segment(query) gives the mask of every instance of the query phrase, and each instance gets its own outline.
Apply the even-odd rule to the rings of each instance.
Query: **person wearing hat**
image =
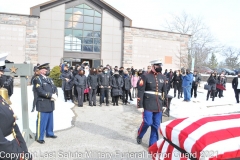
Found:
[[[155,60],[150,62],[152,67],[151,72],[142,75],[142,76],[139,80],[137,85],[138,91],[137,106],[141,111],[143,107],[143,121],[141,125],[138,130],[137,143],[140,144],[142,143],[142,139],[148,128],[151,127],[151,133],[149,142],[149,146],[150,146],[155,143],[158,139],[158,130],[161,122],[162,116],[163,102],[165,99],[167,103],[166,79],[166,77],[161,73],[162,71],[162,61],[160,60]]]
[[[97,70],[96,68],[92,68],[90,72],[90,74],[87,78],[87,82],[89,89],[89,106],[96,106],[96,95],[98,87],[98,79]]]
[[[53,131],[53,112],[55,109],[55,101],[57,100],[58,94],[57,89],[52,80],[48,77],[50,73],[50,70],[49,63],[46,63],[39,66],[38,65],[39,72],[40,74],[33,80],[33,84],[37,93],[38,99],[37,97],[36,110],[38,111],[37,118],[37,125],[36,130],[37,128],[36,135],[36,141],[41,144],[45,143],[44,139],[45,131],[46,133],[46,137],[49,138],[57,138]]]
[[[13,110],[7,103],[5,99],[0,95],[0,102],[1,100],[0,107],[0,159],[10,159],[10,158],[4,157],[10,154],[12,154],[19,157],[14,159],[20,159],[25,160],[25,158],[32,159],[31,155],[32,154],[28,153],[28,149],[21,132],[20,131],[17,123],[16,122],[16,116],[13,111]],[[6,72],[5,60],[8,54],[6,53],[2,53],[4,54],[0,54],[0,66],[1,70],[5,70]]]
[[[184,96],[184,100],[182,101],[189,102],[190,102],[191,98],[191,91],[193,80],[193,75],[191,71],[190,73],[190,69],[186,69],[186,73],[183,72],[182,79],[182,84]]]

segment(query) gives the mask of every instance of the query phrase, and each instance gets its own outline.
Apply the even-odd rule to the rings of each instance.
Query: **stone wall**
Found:
[[[14,61],[16,63],[23,63],[22,59],[25,61],[29,61],[35,65],[38,61],[38,25],[39,17],[33,16],[23,15],[4,13],[0,13],[0,24],[5,24],[5,25],[13,28],[13,26],[15,26],[19,28],[22,26],[26,32],[24,36],[25,38],[25,43],[23,39],[24,46],[22,50],[23,54],[20,59],[21,59],[21,61],[16,58],[13,60],[9,59],[10,61]],[[9,48],[5,49],[7,50],[2,50],[1,48],[1,52],[15,52],[13,49]],[[13,32],[14,31],[9,31],[9,37],[5,36],[9,39],[11,32]],[[2,45],[4,44],[0,44],[0,48]],[[0,33],[1,38],[2,40],[2,37]]]
[[[138,69],[145,67],[145,68],[149,65],[149,61],[156,59],[162,59],[163,63],[164,63],[165,69],[178,69],[187,66],[188,42],[190,37],[189,35],[182,35],[178,33],[174,33],[170,32],[139,28],[129,27],[124,27],[124,39],[123,62],[123,66],[126,68],[133,66]],[[170,57],[173,61],[170,63],[166,63],[166,59]]]

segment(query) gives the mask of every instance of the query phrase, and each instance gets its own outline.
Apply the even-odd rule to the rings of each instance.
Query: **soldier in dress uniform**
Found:
[[[0,159],[6,160],[10,160],[11,159],[6,156],[12,153],[15,157],[12,158],[14,159],[21,160],[32,159],[30,153],[28,153],[28,149],[16,122],[16,116],[13,111],[12,109],[2,97],[0,94]],[[5,71],[5,60],[8,54],[0,54],[0,68]]]
[[[158,131],[161,121],[162,116],[162,112],[163,102],[165,98],[167,101],[166,80],[166,79],[164,75],[162,75],[162,64],[161,60],[155,60],[150,62],[152,66],[151,67],[151,72],[144,74],[139,81],[137,86],[138,90],[137,107],[138,107],[141,111],[143,107],[143,121],[138,131],[137,142],[137,143],[141,145],[142,139],[148,128],[149,127],[151,126],[151,132],[150,136],[149,145],[150,146],[155,143],[158,139]]]
[[[44,138],[45,130],[46,132],[46,137],[49,138],[57,138],[53,131],[53,112],[55,108],[55,102],[53,101],[57,100],[58,94],[57,89],[52,80],[52,79],[48,77],[50,73],[49,63],[46,63],[39,66],[38,67],[40,74],[40,75],[35,78],[33,82],[38,96],[37,100],[36,109],[38,112],[37,118],[36,137],[36,141],[41,144],[45,143]]]

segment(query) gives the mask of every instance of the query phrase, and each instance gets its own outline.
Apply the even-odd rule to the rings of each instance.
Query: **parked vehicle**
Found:
[[[202,66],[201,67],[197,67],[193,70],[195,70],[202,74],[210,74],[214,71],[208,67]]]
[[[217,74],[222,74],[220,73],[225,72],[225,75],[233,75],[233,76],[237,74],[233,71],[229,69],[225,68],[220,68],[218,69],[217,70]]]
[[[235,69],[233,70],[237,76],[238,73],[240,73],[240,67],[239,69]]]

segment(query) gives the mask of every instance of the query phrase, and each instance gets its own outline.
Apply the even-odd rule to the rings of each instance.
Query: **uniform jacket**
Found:
[[[208,85],[212,86],[211,87],[211,90],[216,90],[216,85],[217,81],[216,77],[210,76],[207,81]]]
[[[88,87],[91,87],[93,89],[97,89],[98,87],[98,75],[96,74],[92,74],[88,76],[87,81]]]
[[[201,80],[199,75],[197,74],[198,75],[193,75],[193,80],[195,77],[195,81],[193,81],[192,85],[195,86],[197,86]]]
[[[52,94],[58,94],[57,88],[56,87],[51,79],[52,78],[45,77],[42,75],[40,75],[36,77],[33,82],[35,88],[38,96],[36,106],[36,110],[40,112],[50,112],[54,111],[55,107],[55,105],[54,101],[51,101]]]
[[[108,88],[106,87],[110,86],[110,75],[105,73],[101,73],[99,76],[98,83],[100,88],[100,86],[103,86],[104,88]]]
[[[85,75],[79,75],[79,74],[75,76],[74,79],[74,84],[78,87],[85,89],[87,88],[87,79]]]
[[[24,153],[28,154],[28,150],[25,142],[20,131],[18,126],[15,121],[15,117],[14,113],[12,109],[0,95],[0,98],[0,141],[0,150],[1,157],[6,156],[6,154],[1,154],[2,153],[12,153],[17,154]],[[13,128],[16,134],[16,139],[9,141],[6,139],[4,138],[6,137],[12,133],[13,130]],[[0,158],[2,160],[10,160],[10,158]],[[18,160],[20,159],[19,157]]]
[[[112,88],[112,96],[117,96],[122,95],[122,88],[124,84],[123,79],[119,74],[115,74],[111,77],[110,84]]]
[[[65,72],[67,71],[62,72],[62,74],[60,75],[60,79],[62,79],[62,90],[72,90],[74,78],[72,72],[70,71]],[[66,81],[65,78],[68,78],[69,80],[70,81]]]
[[[13,86],[14,88],[13,82],[13,78],[10,76],[2,75],[0,78],[0,87],[6,88],[8,91],[8,95],[10,98],[13,93]]]
[[[234,77],[236,78],[233,78],[232,83],[232,87],[235,91],[237,89],[238,85],[238,77]]]
[[[193,78],[193,74],[191,73],[188,74],[184,76],[182,76],[182,87],[190,87],[191,86],[192,87]]]
[[[131,79],[129,76],[125,76],[124,74],[123,78],[124,86],[123,84],[123,89],[126,90],[130,90],[132,88]]]
[[[137,83],[139,79],[139,76],[133,75],[132,75],[131,79],[131,83],[134,88],[138,87],[137,86]]]
[[[165,99],[167,100],[166,81],[166,77],[160,73],[156,74],[152,73],[154,72],[149,72],[151,73],[144,74],[140,80],[139,80],[137,88],[138,88],[138,108],[142,108],[142,107],[146,110],[153,112],[161,112],[162,110],[163,104],[163,100]],[[155,92],[162,93],[162,95],[157,95],[153,94],[145,93],[145,91],[150,91]]]

